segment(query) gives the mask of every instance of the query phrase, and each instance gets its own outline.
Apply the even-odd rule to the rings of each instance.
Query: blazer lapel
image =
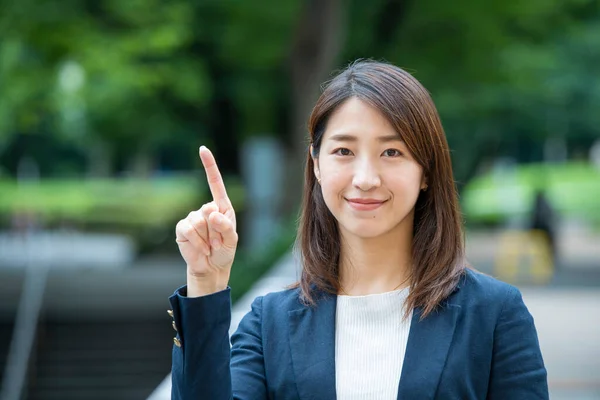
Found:
[[[433,399],[435,395],[452,340],[460,308],[459,306],[445,303],[443,308],[431,314],[423,320],[419,321],[422,309],[417,307],[413,313],[405,357],[400,379],[398,393],[398,400],[411,399]]]
[[[289,311],[290,341],[292,360],[296,383],[300,399],[307,400],[331,400],[336,398],[335,365],[335,326],[336,296],[324,294],[313,308],[304,306],[300,309]]]

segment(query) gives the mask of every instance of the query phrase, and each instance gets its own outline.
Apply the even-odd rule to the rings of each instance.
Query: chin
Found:
[[[345,218],[338,219],[338,226],[348,234],[361,239],[370,239],[396,233],[401,234],[401,231],[408,229],[412,230],[413,221],[411,213],[409,213],[402,218],[392,215],[383,216],[377,219],[371,218],[356,218],[352,216]],[[410,228],[406,228],[406,224],[410,224]]]
[[[375,221],[367,221],[367,223],[359,223],[343,224],[343,230],[348,234],[364,239],[369,239],[378,237],[384,234],[389,230],[389,226],[383,226],[381,222]]]

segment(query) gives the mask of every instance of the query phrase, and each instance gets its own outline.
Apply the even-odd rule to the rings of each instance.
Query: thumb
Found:
[[[223,239],[223,246],[230,248],[234,248],[237,246],[238,238],[237,232],[235,230],[235,219],[233,220],[224,215],[218,213],[214,213],[211,217],[210,223],[214,230],[220,233]]]

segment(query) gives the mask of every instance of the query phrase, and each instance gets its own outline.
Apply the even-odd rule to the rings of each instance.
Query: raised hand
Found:
[[[176,240],[181,254],[187,265],[188,297],[194,297],[210,294],[225,289],[228,283],[232,264],[234,259],[238,241],[235,213],[226,191],[223,180],[213,155],[208,148],[201,146],[199,152],[205,170],[213,201],[205,204],[198,210],[190,212],[186,218],[179,221],[176,227]]]

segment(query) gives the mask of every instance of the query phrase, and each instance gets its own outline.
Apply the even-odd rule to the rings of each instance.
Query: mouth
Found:
[[[369,211],[374,210],[382,206],[387,200],[363,199],[344,199],[349,203],[350,207],[358,211]]]

